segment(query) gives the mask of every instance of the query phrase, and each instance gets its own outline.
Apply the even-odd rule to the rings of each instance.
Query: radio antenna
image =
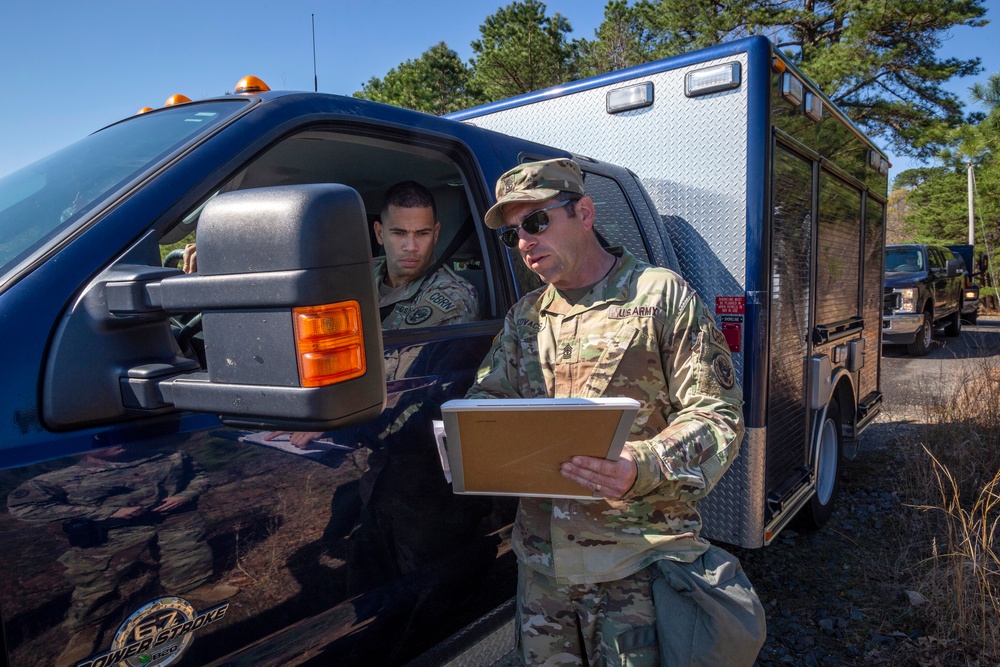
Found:
[[[318,92],[318,79],[316,67],[316,52],[315,29],[315,15],[311,13],[312,21],[312,43],[313,49],[314,71],[314,92]]]

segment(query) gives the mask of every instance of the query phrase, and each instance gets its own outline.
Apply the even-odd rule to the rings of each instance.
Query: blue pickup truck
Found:
[[[833,509],[842,459],[880,409],[879,364],[887,162],[885,156],[765,38],[755,37],[441,118],[347,97],[316,93],[262,92],[176,104],[122,120],[0,180],[0,523],[2,652],[11,667],[145,665],[486,664],[507,650],[516,567],[510,545],[514,499],[454,494],[442,471],[431,427],[444,401],[464,396],[510,305],[540,283],[482,223],[498,177],[518,161],[573,156],[582,164],[602,240],[683,274],[708,304],[729,344],[744,393],[747,434],[738,459],[701,508],[707,537],[749,547],[765,546],[796,516],[818,527]],[[441,225],[437,259],[477,287],[480,308],[473,323],[382,332],[373,279],[372,218],[386,187],[412,178],[435,193]],[[196,241],[199,272],[189,275],[163,263],[170,248]],[[319,431],[327,435],[303,449],[271,437],[278,431]]]
[[[910,355],[923,356],[930,352],[934,327],[943,323],[945,335],[955,337],[961,333],[965,288],[965,272],[962,260],[946,247],[928,244],[904,244],[886,246],[885,286],[892,289],[900,298],[896,307],[884,316],[882,332],[883,344],[905,344]]]

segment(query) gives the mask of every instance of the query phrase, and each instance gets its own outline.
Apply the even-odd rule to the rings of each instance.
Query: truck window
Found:
[[[585,187],[588,194],[594,201],[595,205],[597,231],[608,244],[624,246],[639,259],[646,262],[650,261],[648,253],[639,231],[638,221],[620,185],[611,178],[591,172],[585,172]]]
[[[944,260],[940,252],[937,248],[929,247],[928,248],[929,265],[932,270],[944,269],[945,265]]]
[[[116,191],[186,144],[205,134],[244,108],[245,100],[230,102],[214,102],[167,109],[129,119],[99,131],[37,162],[0,179],[0,286],[4,283],[9,272],[32,254],[51,248],[85,220],[86,213]]]
[[[917,248],[900,248],[896,249],[890,249],[886,250],[885,265],[886,272],[915,272],[924,270],[924,266],[922,254]]]
[[[370,225],[379,220],[383,196],[390,187],[402,181],[416,181],[432,193],[440,226],[434,261],[427,274],[442,270],[471,286],[478,298],[478,311],[463,319],[469,321],[493,316],[495,311],[483,260],[480,226],[472,211],[469,183],[455,160],[442,150],[386,139],[353,136],[341,133],[313,130],[294,135],[279,142],[219,187],[219,192],[283,185],[321,183],[339,183],[357,190],[364,202]],[[164,260],[186,244],[196,240],[196,222],[200,206],[185,216],[183,221],[161,239],[161,256]],[[373,256],[378,257],[384,254],[373,227],[370,231]]]
[[[952,251],[947,248],[939,248],[938,251],[941,255],[941,268],[945,269],[948,268],[948,261],[955,259],[955,255]]]
[[[816,324],[826,324],[843,321],[859,315],[860,256],[859,241],[861,237],[861,193],[843,181],[823,171],[821,177],[819,218],[817,246],[817,271]]]

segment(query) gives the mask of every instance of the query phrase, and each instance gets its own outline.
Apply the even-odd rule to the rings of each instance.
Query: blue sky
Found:
[[[258,75],[273,89],[313,90],[312,14],[315,18],[318,90],[350,95],[372,76],[383,76],[389,69],[443,40],[467,60],[483,19],[510,0],[465,0],[461,2],[384,0],[285,0],[281,2],[217,0],[87,0],[11,0],[0,4],[0,177],[146,106],[158,107],[175,92],[197,99],[226,93],[246,74]],[[984,28],[956,28],[942,47],[943,56],[981,57],[986,71],[978,77],[954,81],[948,88],[966,100],[968,87],[1000,69],[1000,0],[986,0],[991,24]],[[574,37],[592,37],[603,18],[604,0],[547,0],[548,13],[560,12],[570,20]],[[893,175],[916,164],[892,154]]]

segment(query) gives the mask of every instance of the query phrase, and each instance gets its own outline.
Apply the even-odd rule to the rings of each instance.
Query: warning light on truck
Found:
[[[245,76],[237,83],[234,89],[234,94],[253,94],[270,91],[270,88],[260,79],[254,76]]]
[[[180,94],[174,94],[167,99],[164,103],[164,107],[170,106],[187,102],[191,102],[191,99],[184,95]]]
[[[299,362],[300,384],[304,387],[316,387],[334,384],[364,375],[366,368],[359,302],[353,300],[329,305],[294,308],[293,319]]]

